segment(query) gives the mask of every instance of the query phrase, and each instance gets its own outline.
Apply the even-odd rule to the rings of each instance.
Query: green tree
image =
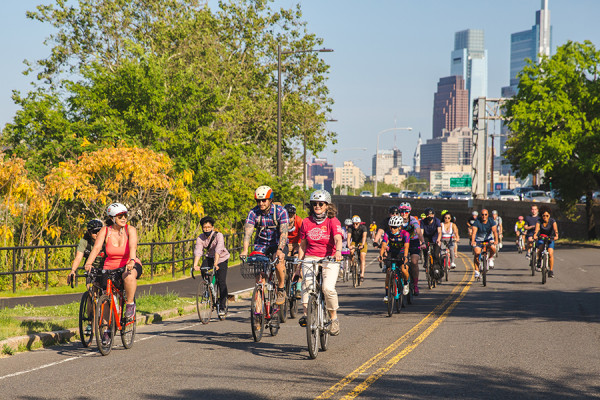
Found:
[[[556,54],[549,58],[545,57],[536,65],[530,62],[521,73],[518,94],[506,103],[505,109],[511,134],[507,142],[507,157],[517,175],[523,178],[540,170],[544,171],[544,180],[560,191],[564,207],[573,206],[580,196],[587,193],[587,205],[588,235],[590,239],[596,236],[594,220],[592,213],[591,192],[600,186],[600,83],[598,79],[600,53],[591,42],[578,43],[570,41],[557,49]]]

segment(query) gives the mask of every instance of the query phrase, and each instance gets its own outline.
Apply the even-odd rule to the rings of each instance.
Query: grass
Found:
[[[569,239],[559,238],[557,242],[557,243],[567,245],[575,245],[582,244],[589,245],[600,246],[600,239],[590,240],[579,240]]]
[[[79,301],[72,303],[58,306],[40,307],[34,307],[30,305],[21,306],[17,306],[13,308],[5,308],[0,310],[0,341],[12,337],[35,333],[69,329],[78,327]],[[187,298],[181,298],[172,293],[165,295],[154,295],[142,296],[137,299],[137,311],[143,313],[152,313],[172,309],[178,309],[178,314],[182,315],[184,306],[195,303],[195,299]],[[6,354],[6,348],[1,351]]]

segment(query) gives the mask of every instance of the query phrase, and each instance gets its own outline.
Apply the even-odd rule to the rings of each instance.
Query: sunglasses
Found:
[[[402,214],[406,213],[410,213],[410,211],[408,210],[404,210],[399,212]]]
[[[128,214],[126,213],[120,213],[122,214],[118,214],[114,217],[117,218],[127,218],[128,216]]]
[[[327,203],[325,202],[311,202],[311,206],[316,207],[314,206],[323,207],[327,205]]]
[[[487,213],[483,213],[480,215],[484,216],[488,216],[488,214]]]
[[[395,213],[391,213],[391,215],[398,215],[401,213],[399,212],[393,212]]]
[[[264,203],[268,202],[268,199],[256,199],[256,203]]]
[[[549,214],[545,214],[541,216],[544,218],[548,218],[551,216]]]
[[[446,216],[446,217],[443,218],[445,219],[451,219],[451,217],[450,216]]]

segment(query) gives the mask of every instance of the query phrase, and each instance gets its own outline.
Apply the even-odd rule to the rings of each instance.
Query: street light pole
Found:
[[[378,172],[378,157],[379,143],[380,135],[384,133],[392,131],[405,130],[412,131],[412,127],[405,127],[401,128],[389,128],[379,132],[377,135],[377,141],[375,159],[375,172],[374,191],[373,196],[377,198],[377,194]]]
[[[278,101],[277,110],[277,174],[278,178],[282,177],[283,168],[282,157],[282,143],[281,120],[281,56],[291,54],[313,52],[333,52],[333,50],[324,48],[322,49],[315,49],[291,51],[281,51],[281,46],[278,42],[278,88],[277,103]],[[306,143],[306,135],[304,135],[304,146]],[[306,169],[306,161],[304,158],[305,167]],[[306,176],[304,182],[306,187]]]

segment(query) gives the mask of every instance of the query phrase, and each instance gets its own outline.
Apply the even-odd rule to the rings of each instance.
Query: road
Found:
[[[534,398],[552,399],[600,398],[600,266],[597,249],[557,248],[556,276],[543,286],[538,275],[531,277],[525,258],[506,245],[489,277],[486,288],[474,280],[467,246],[461,246],[458,268],[451,272],[450,282],[429,290],[421,284],[421,295],[400,314],[387,318],[382,300],[384,275],[379,272],[374,252],[369,252],[365,285],[355,289],[339,282],[341,335],[331,338],[329,351],[320,352],[316,360],[309,360],[304,330],[292,319],[283,325],[277,337],[265,336],[260,343],[254,343],[251,338],[247,302],[234,303],[228,320],[201,325],[193,315],[139,328],[133,349],[115,348],[109,356],[103,357],[94,349],[84,349],[76,343],[0,358],[0,397],[13,399],[114,398],[159,399],[262,399],[357,398],[376,399],[399,398],[456,398],[479,399]]]

